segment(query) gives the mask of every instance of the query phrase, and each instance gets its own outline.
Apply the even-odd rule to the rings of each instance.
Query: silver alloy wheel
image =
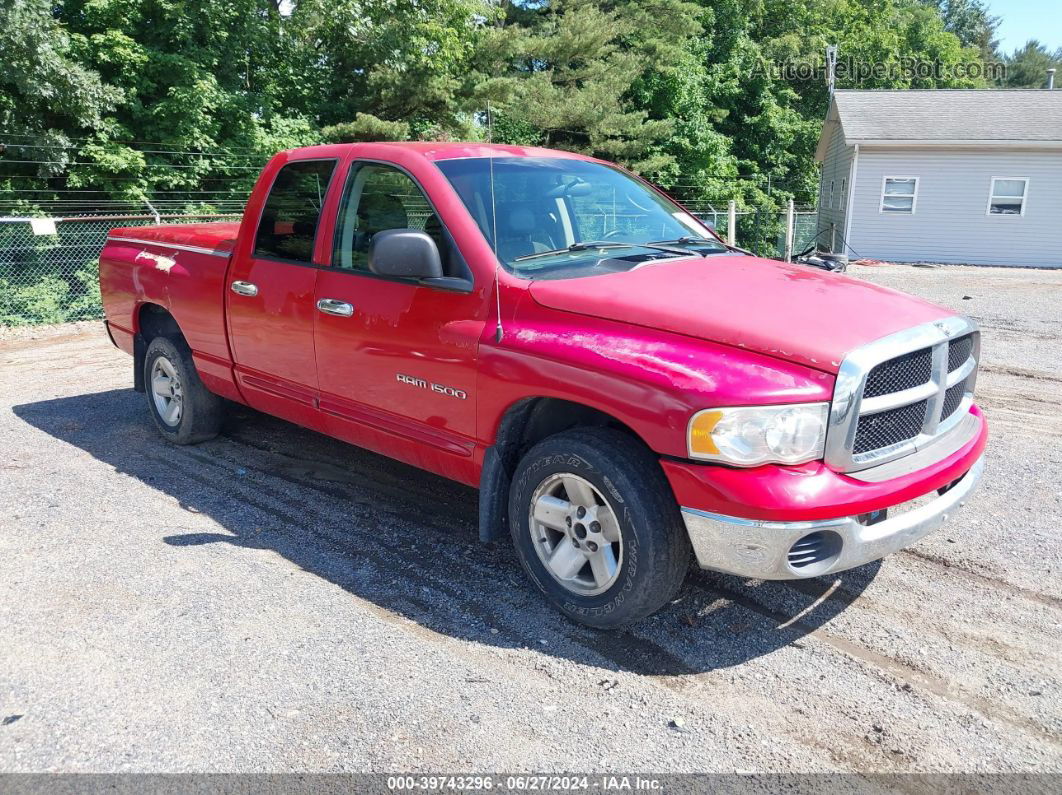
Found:
[[[617,581],[623,560],[623,545],[617,515],[607,500],[593,485],[583,478],[569,473],[559,473],[550,476],[540,483],[531,498],[529,527],[536,552],[546,569],[556,581],[572,593],[583,596],[593,596],[604,592]]]
[[[180,379],[172,363],[164,356],[160,356],[155,359],[152,367],[150,380],[153,400],[158,413],[163,422],[170,427],[176,427],[180,422],[183,406],[183,393]]]

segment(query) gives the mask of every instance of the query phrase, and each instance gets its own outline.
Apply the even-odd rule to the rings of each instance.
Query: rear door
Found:
[[[368,247],[374,234],[387,229],[411,228],[427,232],[439,246],[446,275],[466,278],[472,291],[472,274],[425,194],[408,173],[387,163],[353,162],[339,204],[331,267],[319,271],[315,290],[317,307],[315,334],[321,409],[329,434],[463,481],[470,477],[475,426],[476,353],[485,324],[486,308],[483,292],[455,292],[374,274],[368,266]]]
[[[230,338],[238,384],[247,403],[255,408],[312,427],[317,425],[318,384],[314,348],[314,291],[317,273],[314,253],[322,212],[337,165],[337,159],[292,160],[277,171],[256,228],[253,246],[240,248],[230,269],[226,287],[227,311]]]

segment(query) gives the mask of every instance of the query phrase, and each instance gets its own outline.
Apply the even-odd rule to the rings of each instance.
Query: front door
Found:
[[[314,354],[314,292],[317,270],[313,262],[315,241],[325,197],[336,165],[335,159],[291,161],[278,171],[262,211],[252,249],[235,260],[231,266],[226,291],[229,330],[238,384],[247,403],[255,408],[306,425],[316,426],[317,375]]]
[[[486,315],[483,295],[444,290],[374,274],[369,268],[368,249],[373,235],[386,229],[411,228],[426,231],[439,245],[446,275],[471,278],[470,272],[421,189],[406,172],[385,164],[355,162],[350,169],[340,204],[331,267],[319,271],[315,289],[316,316],[315,337],[320,407],[330,434],[462,481],[470,478],[475,427],[476,354]]]

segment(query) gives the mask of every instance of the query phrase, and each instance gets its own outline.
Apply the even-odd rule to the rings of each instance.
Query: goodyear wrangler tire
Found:
[[[171,442],[182,445],[198,443],[215,437],[220,429],[224,412],[222,399],[205,388],[195,368],[190,350],[183,339],[156,337],[149,342],[144,361],[144,383],[150,413],[160,433]]]
[[[552,604],[571,619],[595,628],[609,629],[631,624],[655,612],[673,597],[681,585],[690,561],[690,543],[675,500],[655,455],[638,440],[622,432],[605,428],[585,428],[559,433],[535,445],[519,463],[512,484],[509,503],[510,527],[516,550],[526,573]]]

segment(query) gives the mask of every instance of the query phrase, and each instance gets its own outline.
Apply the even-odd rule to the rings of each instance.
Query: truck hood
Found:
[[[535,301],[549,308],[654,328],[754,351],[835,374],[844,356],[857,347],[900,330],[944,318],[954,313],[915,297],[857,279],[808,267],[741,255],[722,255],[713,257],[658,261],[632,271],[583,278],[534,281],[529,290]]]

